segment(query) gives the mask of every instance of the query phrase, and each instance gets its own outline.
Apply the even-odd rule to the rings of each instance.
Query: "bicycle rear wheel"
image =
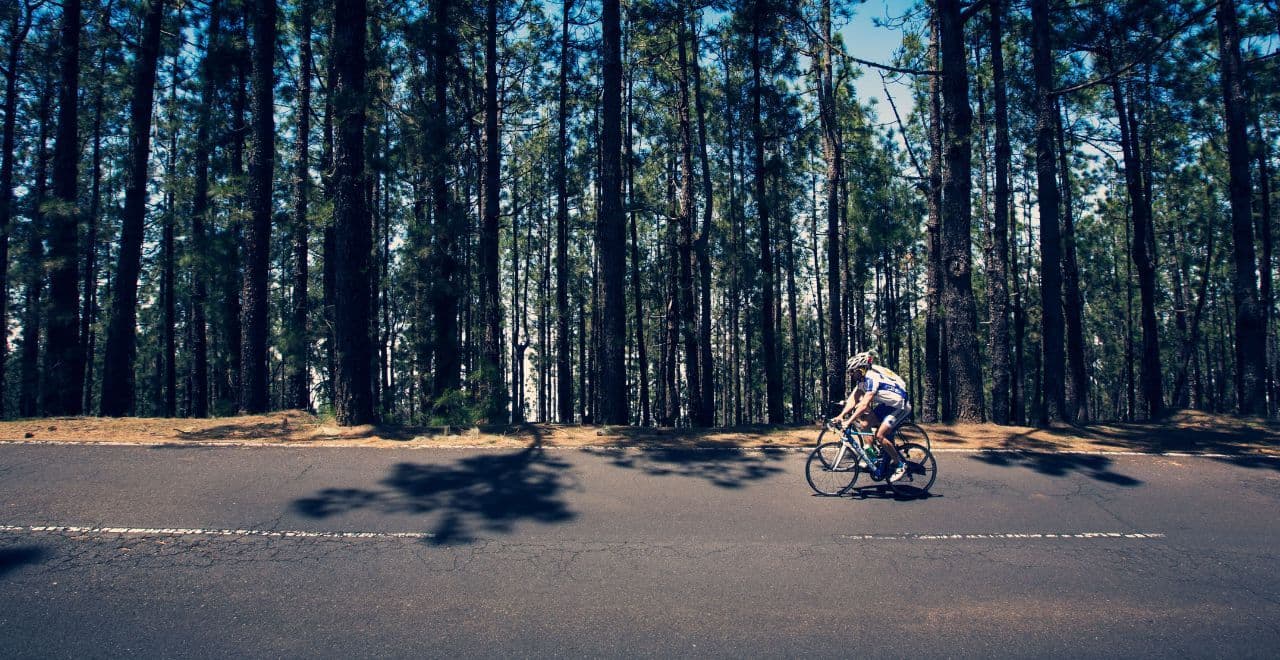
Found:
[[[936,479],[936,462],[931,452],[925,446],[917,444],[909,444],[899,447],[899,451],[907,463],[907,472],[899,481],[888,483],[897,497],[921,497],[927,494]]]
[[[859,473],[857,453],[848,449],[842,450],[843,442],[828,442],[817,447],[810,454],[806,463],[806,479],[811,488],[818,494],[828,496],[838,496],[849,490],[855,482]]]

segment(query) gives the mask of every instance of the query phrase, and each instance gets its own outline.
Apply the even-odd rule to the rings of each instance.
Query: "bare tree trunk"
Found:
[[[990,323],[989,343],[991,355],[992,399],[992,420],[998,424],[1008,424],[1010,419],[1011,360],[1009,342],[1009,315],[1008,272],[1010,199],[1009,172],[1011,153],[1009,138],[1009,124],[1003,53],[1003,24],[1005,12],[1002,0],[991,0],[990,42],[995,130],[994,177],[994,210],[992,230],[992,248],[987,259],[987,292]]]
[[[573,0],[564,0],[562,14],[560,64],[558,91],[558,150],[556,179],[557,191],[556,240],[556,350],[557,420],[562,423],[570,423],[574,420],[573,379],[569,329],[568,286],[568,242],[567,153],[569,148],[567,131],[568,113],[568,77],[570,69],[571,46],[569,36],[570,15],[573,9]]]
[[[690,115],[689,70],[686,42],[687,22],[682,10],[677,22],[678,84],[677,118],[680,146],[680,201],[676,216],[678,223],[678,295],[679,299],[677,320],[680,336],[683,341],[689,403],[689,417],[692,424],[701,426],[705,418],[702,408],[702,380],[697,328],[697,303],[693,281],[693,227],[696,223],[692,158],[693,140]]]
[[[52,105],[53,83],[46,79],[41,81],[38,106],[38,139],[35,146],[36,158],[33,203],[29,211],[31,220],[27,229],[26,280],[24,291],[20,367],[19,416],[33,417],[40,413],[40,384],[39,351],[44,281],[44,255],[43,238],[45,219],[41,210],[48,194],[48,136]]]
[[[308,205],[311,186],[309,152],[310,148],[312,65],[312,0],[302,0],[298,15],[299,51],[298,102],[293,183],[293,272],[291,316],[291,327],[288,332],[287,381],[286,397],[289,407],[306,410],[310,408],[310,380],[308,356],[310,350],[311,334],[308,327],[309,230]]]
[[[502,354],[502,316],[498,258],[499,244],[499,213],[501,157],[498,117],[499,109],[497,63],[497,0],[486,0],[484,99],[484,144],[483,213],[479,239],[480,303],[483,328],[477,389],[477,396],[488,420],[492,422],[505,417],[506,403],[503,393]]]
[[[13,213],[14,162],[16,155],[16,114],[18,95],[17,86],[22,50],[33,21],[34,12],[30,4],[24,4],[21,16],[14,18],[14,28],[9,35],[9,45],[4,72],[5,84],[4,119],[0,149],[0,328],[8,328],[9,297],[8,293],[9,243]],[[9,351],[9,337],[7,331],[0,339],[0,419],[6,416],[7,384],[6,367]],[[99,88],[98,101],[102,97]]]
[[[1086,369],[1083,320],[1084,302],[1081,291],[1075,234],[1073,185],[1071,175],[1068,144],[1064,128],[1065,100],[1059,98],[1058,102],[1063,105],[1061,112],[1055,112],[1062,196],[1063,222],[1062,240],[1064,304],[1066,326],[1069,408],[1064,409],[1071,420],[1078,422],[1089,420],[1089,387]]]
[[[268,288],[272,210],[272,189],[275,155],[274,138],[274,57],[276,42],[277,9],[275,0],[254,0],[253,10],[252,83],[251,113],[253,138],[249,155],[248,204],[251,215],[244,236],[244,262],[241,319],[242,330],[240,411],[244,413],[261,413],[268,408],[268,377],[267,358],[269,293]]]
[[[926,315],[925,328],[924,403],[920,421],[937,422],[942,395],[941,389],[947,387],[947,379],[943,378],[942,341],[942,327],[944,320],[942,313],[942,253],[941,242],[942,220],[942,109],[940,76],[934,75],[929,78],[929,130],[930,156],[928,176],[928,214],[926,238]],[[931,38],[928,59],[935,70],[940,68],[939,22],[936,9],[931,19]],[[943,411],[943,418],[949,418],[949,412]]]
[[[1142,392],[1148,418],[1158,418],[1163,408],[1162,380],[1160,371],[1158,333],[1154,309],[1155,287],[1155,263],[1154,240],[1149,203],[1142,178],[1142,158],[1137,136],[1137,123],[1128,107],[1119,80],[1112,83],[1113,98],[1119,119],[1126,183],[1131,201],[1133,234],[1130,251],[1138,276],[1141,299],[1142,355]]]
[[[714,209],[714,193],[708,155],[706,123],[700,61],[699,32],[701,13],[698,9],[690,15],[691,62],[698,127],[698,136],[704,206],[701,229],[695,244],[699,270],[700,315],[699,324],[699,354],[702,403],[700,407],[702,418],[697,422],[704,426],[711,426],[716,422],[715,376],[712,348],[712,307],[711,292],[712,269],[709,249]]]
[[[169,105],[169,140],[166,169],[165,198],[161,247],[161,296],[163,320],[161,330],[163,350],[163,413],[165,417],[175,417],[177,409],[176,372],[176,332],[177,326],[175,292],[175,232],[177,219],[176,198],[176,187],[178,138],[177,89],[180,72],[179,58],[175,52],[172,64]]]
[[[985,407],[976,333],[976,308],[971,281],[971,111],[969,106],[963,18],[959,0],[938,0],[940,46],[943,73],[942,87],[945,101],[944,120],[948,128],[945,147],[946,167],[943,176],[943,221],[941,241],[944,268],[943,279],[943,302],[947,318],[945,333],[947,361],[949,365],[954,417],[963,421],[985,421]]]
[[[643,289],[640,277],[640,259],[638,247],[638,227],[633,196],[634,184],[634,164],[632,118],[632,75],[627,76],[627,125],[625,134],[627,209],[630,227],[630,261],[636,331],[638,374],[640,396],[641,422],[642,426],[649,426],[652,420],[650,402],[648,359],[645,337],[645,322],[643,302]]]
[[[600,420],[606,424],[627,424],[629,419],[626,386],[625,352],[626,334],[625,269],[625,219],[621,193],[622,178],[621,157],[621,105],[622,99],[620,29],[620,10],[618,0],[602,0],[602,77],[600,207],[597,222],[597,250],[601,271],[601,347],[599,376],[600,388]]]
[[[1219,0],[1217,11],[1222,72],[1222,87],[1229,163],[1234,273],[1232,290],[1235,307],[1235,354],[1237,367],[1236,386],[1238,411],[1245,415],[1266,414],[1266,372],[1265,315],[1259,302],[1252,211],[1252,187],[1249,164],[1250,155],[1247,134],[1248,101],[1244,66],[1241,58],[1239,30],[1235,0]]]
[[[334,32],[331,46],[334,65],[330,91],[336,120],[333,159],[334,248],[332,252],[334,288],[334,411],[339,425],[356,425],[369,423],[375,420],[371,372],[373,350],[369,323],[371,308],[369,282],[371,266],[372,234],[371,220],[366,208],[365,138],[366,128],[366,53],[367,9],[365,0],[334,0]]]
[[[433,30],[432,69],[435,117],[429,129],[430,136],[429,157],[433,165],[431,180],[437,242],[434,251],[435,270],[432,275],[435,279],[431,295],[434,335],[433,341],[436,367],[433,382],[433,396],[438,397],[460,386],[461,353],[458,335],[458,310],[461,273],[457,256],[461,222],[449,191],[448,177],[455,167],[451,155],[454,145],[452,125],[450,121],[448,100],[449,66],[457,51],[457,45],[451,22],[452,0],[435,0],[432,4]]]
[[[52,196],[56,203],[47,207],[48,253],[46,263],[49,279],[49,302],[46,315],[47,341],[44,357],[44,410],[47,415],[79,415],[82,411],[82,399],[84,357],[79,335],[79,213],[77,189],[79,150],[78,135],[78,107],[81,0],[63,0],[60,30],[60,77],[58,123],[53,156]]]
[[[1038,183],[1037,195],[1040,224],[1042,331],[1042,342],[1045,406],[1041,413],[1041,423],[1067,420],[1064,385],[1065,375],[1065,360],[1063,335],[1060,200],[1057,176],[1057,155],[1054,147],[1055,129],[1058,123],[1057,107],[1052,93],[1054,86],[1050,17],[1047,0],[1031,0],[1032,20],[1033,63],[1037,104],[1036,129],[1036,167]]]
[[[103,368],[101,411],[104,416],[122,416],[132,413],[134,405],[134,360],[136,353],[136,316],[137,294],[146,206],[151,121],[164,5],[164,0],[156,0],[147,7],[142,35],[135,66],[129,140],[129,167],[114,293]]]
[[[761,49],[761,37],[762,21],[757,16],[753,23],[751,59],[752,75],[752,110],[755,181],[755,196],[759,219],[760,275],[762,279],[761,320],[765,373],[767,421],[771,424],[783,423],[782,380],[777,351],[774,272],[771,235],[770,204],[767,194],[764,143],[766,139],[762,113],[763,79]]]

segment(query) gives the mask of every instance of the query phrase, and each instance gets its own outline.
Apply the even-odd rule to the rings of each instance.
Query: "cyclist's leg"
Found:
[[[880,420],[875,436],[877,441],[885,452],[897,462],[901,464],[904,460],[897,448],[891,440],[892,433],[910,414],[910,408],[897,409],[887,405],[878,406],[875,412]]]

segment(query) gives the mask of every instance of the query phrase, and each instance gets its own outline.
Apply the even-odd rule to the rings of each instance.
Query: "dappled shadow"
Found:
[[[1280,456],[1268,456],[1253,454],[1248,455],[1242,455],[1222,456],[1214,457],[1214,460],[1238,467],[1253,469],[1267,469],[1275,471],[1280,471]]]
[[[1074,474],[1082,474],[1095,480],[1120,486],[1131,487],[1142,485],[1142,481],[1112,470],[1113,461],[1110,457],[1100,455],[1052,453],[1028,451],[1017,452],[981,452],[970,457],[974,460],[998,467],[1023,467],[1049,476],[1062,477]]]
[[[46,558],[49,553],[44,547],[33,545],[22,545],[6,548],[0,548],[0,578],[26,565],[38,564]]]
[[[614,467],[637,470],[649,476],[673,476],[703,479],[719,487],[732,489],[741,488],[751,482],[758,481],[783,471],[778,463],[794,452],[767,449],[747,451],[731,448],[711,448],[697,449],[649,446],[635,448],[593,447],[584,448],[584,452],[607,458]]]
[[[1139,422],[1096,422],[1085,424],[1056,423],[1044,428],[1009,427],[986,424],[931,424],[926,428],[935,442],[941,445],[975,446],[1013,450],[1048,452],[1065,449],[1082,449],[1108,451],[1215,453],[1235,455],[1265,454],[1280,446],[1280,424],[1266,419],[1212,414],[1190,410],[1173,411],[1159,420]]]
[[[435,428],[424,428],[394,425],[368,425],[352,428],[346,427],[316,428],[285,418],[278,420],[250,423],[235,421],[190,431],[177,429],[177,441],[198,441],[202,442],[268,439],[301,439],[319,441],[334,440],[375,439],[406,441],[426,435],[434,435],[442,432]]]
[[[482,454],[461,459],[450,464],[428,464],[405,462],[395,465],[380,483],[384,489],[329,488],[293,502],[292,509],[310,518],[326,518],[360,509],[371,509],[390,514],[440,514],[427,542],[439,545],[475,542],[477,532],[510,533],[518,522],[526,521],[549,524],[566,522],[576,517],[563,498],[561,493],[572,486],[567,470],[571,466],[563,460],[548,457],[542,449],[540,435],[535,432],[536,443],[522,451],[507,455]]]

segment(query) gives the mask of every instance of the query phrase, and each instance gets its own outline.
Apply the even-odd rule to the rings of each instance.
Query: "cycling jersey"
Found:
[[[885,406],[895,409],[909,408],[909,397],[904,380],[890,369],[877,365],[872,365],[866,371],[862,386],[863,391],[873,396],[872,402],[878,407]]]

